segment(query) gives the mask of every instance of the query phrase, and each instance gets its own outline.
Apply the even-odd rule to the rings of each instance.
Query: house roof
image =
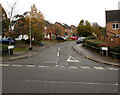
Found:
[[[106,22],[120,22],[120,10],[112,10],[110,11],[106,11]]]
[[[66,24],[65,24],[62,26],[66,29],[72,29]]]
[[[54,24],[52,24],[46,20],[44,22],[45,26],[52,26]]]
[[[62,23],[62,24],[58,22],[54,23],[56,24],[57,23],[58,24],[66,29],[72,29],[66,24]]]
[[[78,28],[76,26],[72,25],[70,26],[76,28]]]

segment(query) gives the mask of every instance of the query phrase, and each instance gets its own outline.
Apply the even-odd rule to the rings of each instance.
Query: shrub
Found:
[[[110,51],[115,53],[119,53],[120,55],[120,47],[113,47],[115,48],[110,48]]]
[[[1,55],[3,55],[3,56],[8,54],[8,45],[2,45],[1,43],[0,48]]]

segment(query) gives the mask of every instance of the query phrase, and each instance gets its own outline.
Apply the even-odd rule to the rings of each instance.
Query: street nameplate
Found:
[[[108,51],[108,47],[101,47],[102,50],[104,50]]]
[[[7,49],[12,49],[16,46],[11,45],[7,47],[9,48]]]

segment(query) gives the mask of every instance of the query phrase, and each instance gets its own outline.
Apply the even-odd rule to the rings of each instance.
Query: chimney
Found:
[[[118,10],[120,10],[120,0],[118,3]]]

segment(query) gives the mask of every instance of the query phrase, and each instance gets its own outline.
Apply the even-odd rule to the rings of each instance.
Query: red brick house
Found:
[[[71,24],[71,28],[72,36],[73,34],[77,36],[77,30],[76,26],[72,25]]]
[[[120,10],[112,10],[110,11],[106,11],[106,35],[110,37],[113,36],[115,36],[120,35]]]
[[[77,28],[73,25],[69,26],[66,24],[62,24],[58,22],[57,22],[54,24],[56,32],[57,33],[62,36],[70,36],[70,37],[74,35],[77,35]]]
[[[56,34],[61,35],[59,36],[64,36],[65,30],[62,24],[58,22],[55,22],[54,27],[55,32],[56,30]]]
[[[54,25],[50,23],[47,21],[45,21],[44,24],[45,24],[45,28],[44,35],[45,39],[51,39],[53,35],[54,37],[56,32],[55,30],[54,32]]]
[[[111,43],[111,47],[113,47],[120,46],[120,10],[109,10],[111,11],[106,11],[106,36],[103,37],[103,36],[100,37],[100,41],[101,40],[109,42],[110,45]]]

